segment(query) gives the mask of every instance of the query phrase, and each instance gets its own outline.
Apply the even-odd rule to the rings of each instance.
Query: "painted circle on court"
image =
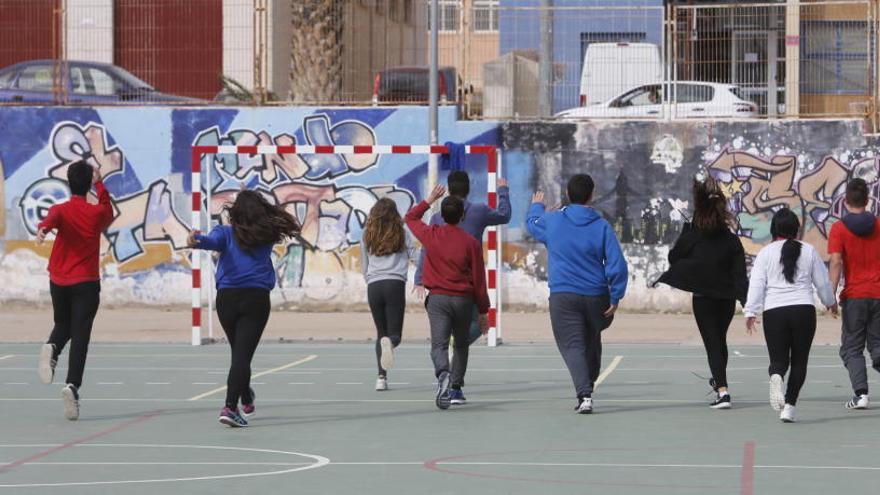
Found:
[[[271,476],[287,474],[320,468],[328,465],[332,461],[325,457],[313,454],[267,449],[221,446],[153,444],[78,444],[69,448],[74,449],[91,449],[95,448],[108,449],[165,449],[182,451],[187,450],[194,451],[193,458],[197,458],[201,451],[230,452],[236,454],[269,454],[287,462],[272,461],[254,462],[245,465],[258,467],[262,465],[267,467],[276,466],[284,468],[253,472],[247,472],[230,474],[140,479],[102,480],[91,481],[0,484],[0,488],[57,487],[156,483],[217,480]],[[82,461],[87,465],[95,467],[149,466],[159,464],[177,464],[184,465],[188,462],[127,462],[123,460],[116,462],[98,462]],[[0,451],[24,448],[55,448],[60,444],[0,444]],[[309,461],[307,462],[294,462],[291,457]],[[212,462],[204,462],[197,465],[212,465]],[[41,463],[25,463],[22,467]],[[76,461],[66,464],[77,465]],[[225,464],[217,460],[216,464]]]

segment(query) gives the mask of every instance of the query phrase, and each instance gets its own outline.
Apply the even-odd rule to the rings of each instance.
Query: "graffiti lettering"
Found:
[[[856,160],[848,167],[833,157],[825,157],[816,167],[799,169],[796,156],[778,155],[767,158],[741,151],[732,151],[725,149],[706,166],[709,174],[720,182],[740,223],[740,235],[748,253],[755,255],[762,246],[771,240],[769,231],[770,219],[776,210],[785,207],[797,213],[801,218],[803,229],[803,239],[815,245],[825,256],[827,248],[828,231],[832,223],[843,217],[845,210],[842,203],[846,181],[852,177],[863,177],[869,182],[873,199],[871,207],[876,214],[880,208],[880,182],[878,178],[878,158],[865,158]]]

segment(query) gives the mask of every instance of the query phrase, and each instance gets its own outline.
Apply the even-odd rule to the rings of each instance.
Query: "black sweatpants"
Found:
[[[406,282],[398,280],[380,280],[368,284],[367,290],[368,302],[377,331],[377,336],[375,348],[377,360],[378,372],[380,376],[386,376],[386,370],[382,369],[380,362],[381,350],[380,339],[387,336],[395,348],[401,342],[404,316],[406,305]]]
[[[264,289],[250,288],[239,288],[237,289],[220,289],[217,293],[216,303],[218,316],[231,348],[231,363],[227,381],[226,407],[236,409],[240,400],[244,405],[254,402],[250,392],[251,366],[252,359],[269,318],[271,307],[269,291]]]
[[[706,350],[710,371],[717,387],[724,388],[728,387],[726,371],[728,360],[728,351],[726,336],[734,315],[736,302],[734,299],[718,299],[694,295],[693,300],[693,308],[694,316]]]
[[[814,305],[795,305],[771,309],[763,312],[764,332],[770,358],[769,375],[777,374],[784,377],[790,366],[790,372],[787,382],[787,388],[785,398],[787,404],[796,405],[800,390],[804,384],[807,372],[808,360],[811,347],[816,330],[816,313]]]
[[[81,386],[93,322],[99,307],[100,299],[100,282],[94,281],[67,286],[63,286],[50,283],[50,293],[53,305],[54,325],[48,343],[54,344],[54,354],[53,359],[57,360],[65,345],[70,342],[69,362],[66,383],[74,385],[78,390]]]

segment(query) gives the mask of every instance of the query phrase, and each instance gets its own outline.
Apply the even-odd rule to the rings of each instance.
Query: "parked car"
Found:
[[[559,119],[608,118],[659,118],[666,117],[689,118],[752,118],[758,116],[758,109],[755,104],[742,98],[735,85],[693,81],[682,81],[674,83],[657,83],[641,85],[603,103],[594,105],[569,109],[556,114]],[[663,94],[671,89],[676,91],[672,94]]]
[[[14,102],[52,104],[53,103],[94,104],[127,102],[184,103],[202,101],[191,98],[162,93],[124,69],[111,64],[83,61],[74,61],[35,60],[18,63],[0,70],[0,102]],[[55,80],[60,81],[61,93],[66,93],[66,101],[61,101],[62,95],[55,92]]]
[[[388,68],[380,71],[375,75],[373,91],[373,103],[425,103],[429,101],[429,68],[420,66],[403,66]],[[439,100],[444,103],[460,101],[457,95],[458,87],[457,75],[454,67],[439,67]]]
[[[580,84],[580,105],[585,106],[604,102],[630,88],[660,80],[662,76],[662,69],[659,46],[649,43],[590,43],[585,52]]]

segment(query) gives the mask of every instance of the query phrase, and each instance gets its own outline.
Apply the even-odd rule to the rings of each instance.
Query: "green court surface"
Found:
[[[59,384],[41,385],[36,375],[37,345],[0,345],[0,493],[33,494],[155,493],[458,494],[782,494],[877,493],[880,485],[880,410],[846,411],[842,406],[851,393],[835,347],[815,347],[798,411],[800,423],[782,424],[767,402],[766,350],[761,347],[733,347],[728,371],[735,408],[726,412],[708,410],[707,383],[693,374],[707,374],[703,348],[666,345],[606,345],[604,379],[595,395],[596,414],[576,416],[570,379],[554,346],[473,347],[465,391],[470,403],[443,412],[435,408],[427,345],[406,345],[398,349],[396,366],[390,375],[391,391],[374,392],[375,360],[372,345],[277,344],[261,346],[254,362],[257,415],[247,429],[230,430],[215,422],[222,402],[228,353],[224,344],[195,348],[178,345],[93,345],[85,377],[81,420],[72,423],[63,418]]]

